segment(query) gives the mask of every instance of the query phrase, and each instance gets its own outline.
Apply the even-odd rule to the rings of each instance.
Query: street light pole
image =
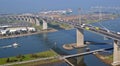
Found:
[[[101,11],[102,7],[100,5],[99,10],[99,21],[103,20],[102,19],[102,12],[101,14],[102,10]]]
[[[79,17],[79,24],[81,25],[82,24],[81,17],[81,11],[80,13],[81,9],[80,7],[78,10],[79,15],[78,13]]]

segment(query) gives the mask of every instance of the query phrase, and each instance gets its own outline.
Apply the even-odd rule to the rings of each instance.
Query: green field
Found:
[[[54,26],[54,25],[58,25],[58,27],[65,29],[71,29],[73,27],[67,24],[60,23],[56,22],[51,22],[50,24]]]
[[[3,64],[17,62],[24,61],[36,59],[41,58],[43,58],[55,56],[57,55],[54,51],[50,50],[42,52],[40,52],[32,54],[21,55],[20,53],[19,55],[12,57],[4,58],[0,58],[0,65]]]
[[[113,61],[113,55],[109,55],[111,56],[106,56],[105,59],[112,61]]]

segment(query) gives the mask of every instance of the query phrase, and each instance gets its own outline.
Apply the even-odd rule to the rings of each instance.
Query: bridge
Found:
[[[109,31],[105,29],[98,27],[93,26],[86,24],[84,24],[80,22],[75,22],[63,21],[63,20],[58,18],[58,19],[52,17],[46,16],[31,15],[19,15],[17,16],[9,16],[7,17],[11,19],[22,20],[27,21],[33,23],[37,24],[35,25],[40,25],[39,22],[38,18],[41,18],[43,22],[43,29],[47,29],[48,28],[47,23],[55,21],[56,22],[68,24],[74,26],[76,29],[77,27],[77,38],[76,47],[84,47],[85,46],[84,43],[84,36],[83,31],[86,30],[99,34],[110,38],[114,40],[114,44],[113,59],[113,63],[111,64],[116,65],[120,65],[120,34],[114,33],[116,32]],[[75,56],[77,55],[73,55],[69,56],[67,56],[64,58],[71,57]]]
[[[38,27],[40,25],[39,20],[37,16],[32,14],[21,14],[17,15],[10,15],[4,16],[11,20],[16,20],[29,22],[37,25]]]
[[[71,25],[73,25],[76,29],[77,27],[77,41],[76,46],[79,47],[83,47],[84,46],[84,42],[82,41],[84,41],[84,37],[82,36],[84,36],[83,31],[86,30],[99,34],[105,36],[114,40],[114,46],[113,57],[113,61],[112,65],[120,65],[120,34],[114,33],[116,32],[109,31],[105,29],[98,27],[93,26],[85,24],[76,23],[72,22],[63,22],[59,21],[62,23],[65,23]],[[55,20],[58,21],[60,20]],[[73,56],[75,55],[70,55]],[[69,55],[68,57],[70,57]]]

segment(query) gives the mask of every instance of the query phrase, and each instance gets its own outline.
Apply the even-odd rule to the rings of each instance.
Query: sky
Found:
[[[120,0],[0,0],[0,13],[14,13],[29,12],[37,12],[48,9],[48,10],[50,9],[54,9],[52,10],[57,9],[64,9],[71,8],[75,10],[77,10],[79,8],[87,9],[94,6],[99,6],[114,7],[119,7],[120,5]]]

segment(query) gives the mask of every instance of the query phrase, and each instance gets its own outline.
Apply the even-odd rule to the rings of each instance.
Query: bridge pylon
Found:
[[[84,42],[84,36],[83,29],[79,29],[78,27],[76,34],[77,32],[77,40],[76,47],[79,47],[77,48],[81,47],[85,47]]]
[[[38,19],[36,17],[35,20],[35,24],[38,26],[40,26],[40,23]]]
[[[114,40],[114,45],[113,58],[113,63],[112,64],[113,66],[120,65],[120,44],[119,46],[120,42],[120,41],[116,40]]]
[[[43,18],[42,22],[43,20],[43,30],[47,29],[48,25],[47,27],[47,23]]]

